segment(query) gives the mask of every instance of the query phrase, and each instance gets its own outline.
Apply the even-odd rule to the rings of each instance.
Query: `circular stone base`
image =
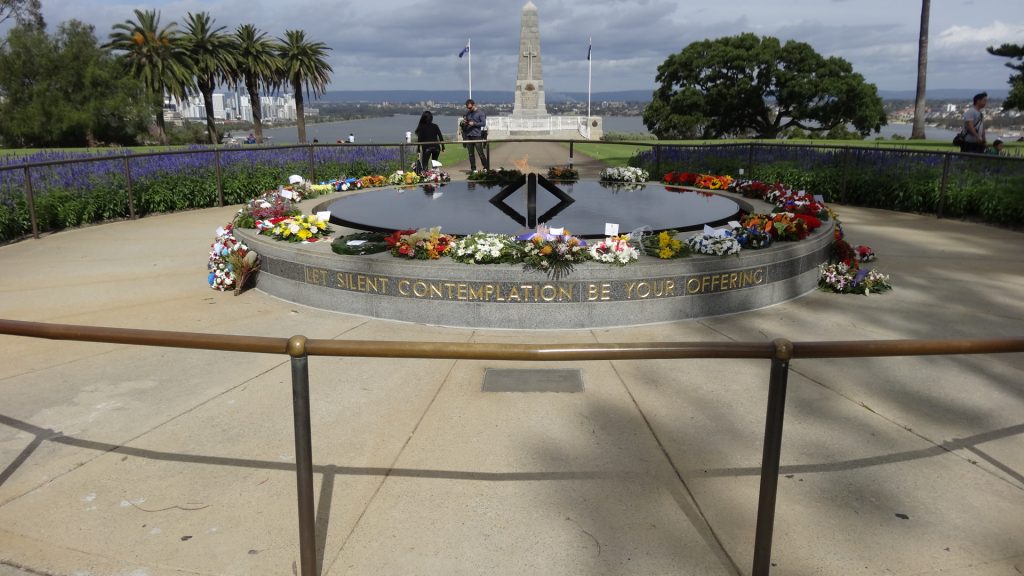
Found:
[[[576,266],[572,272],[556,281],[539,272],[524,270],[521,265],[466,265],[447,259],[424,261],[400,259],[385,253],[362,256],[343,256],[332,253],[329,241],[306,244],[279,242],[249,230],[236,229],[235,235],[262,256],[262,264],[256,280],[256,288],[283,299],[318,308],[369,317],[448,326],[521,329],[564,329],[623,326],[696,318],[752,310],[798,297],[817,288],[818,265],[828,261],[833,235],[833,222],[827,222],[803,242],[779,242],[764,250],[743,250],[739,256],[694,256],[668,261],[642,255],[638,262],[620,267],[589,262]]]

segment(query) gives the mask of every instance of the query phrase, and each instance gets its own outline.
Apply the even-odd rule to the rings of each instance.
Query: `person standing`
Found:
[[[486,116],[477,106],[473,99],[466,99],[466,105],[467,111],[461,123],[463,138],[470,141],[465,144],[468,151],[471,172],[476,172],[476,155],[479,155],[484,170],[489,170],[489,160],[484,139],[484,130],[486,130]]]
[[[436,160],[444,149],[443,141],[444,139],[443,135],[437,124],[433,122],[433,114],[429,111],[424,111],[422,114],[415,132],[417,140],[420,145],[420,170],[428,170],[432,169],[432,165],[431,160]]]
[[[974,95],[972,105],[965,113],[963,117],[963,130],[964,138],[961,147],[961,152],[982,153],[986,152],[986,146],[984,122],[984,118],[982,110],[987,104],[987,93],[984,92]]]

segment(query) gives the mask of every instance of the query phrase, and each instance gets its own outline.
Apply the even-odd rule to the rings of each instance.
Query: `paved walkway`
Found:
[[[310,359],[319,545],[323,574],[748,574],[751,561],[768,369],[764,361],[597,361],[558,366],[581,369],[586,390],[577,394],[482,393],[480,385],[487,367],[553,368],[551,364],[437,360]],[[278,575],[295,573],[297,541],[288,359],[276,356],[0,337],[0,575]],[[204,266],[213,231],[236,212],[231,206],[76,229],[0,248],[0,318],[214,333],[325,338],[512,343],[813,340],[1009,337],[1024,335],[1024,234],[979,225],[868,209],[838,206],[850,240],[873,246],[897,289],[887,295],[863,297],[815,293],[765,309],[735,315],[627,328],[544,332],[459,329],[374,320],[304,308],[252,290],[239,297],[208,290]],[[930,574],[1005,576],[1024,572],[1024,354],[792,362],[773,555],[773,575]],[[528,161],[543,166],[560,160],[531,145]]]

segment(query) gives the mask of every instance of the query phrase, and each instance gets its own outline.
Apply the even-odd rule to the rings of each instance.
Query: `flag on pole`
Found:
[[[592,39],[588,39],[588,47],[587,60],[589,61],[591,60],[592,44]]]
[[[458,57],[461,58],[469,52],[470,48],[470,46],[468,42],[467,42],[466,46],[459,52]]]

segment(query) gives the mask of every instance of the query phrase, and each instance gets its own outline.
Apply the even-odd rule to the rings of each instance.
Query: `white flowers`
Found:
[[[645,170],[635,167],[614,167],[604,169],[601,173],[599,179],[603,181],[608,181],[630,183],[641,183],[646,182],[649,178],[649,173]]]
[[[457,240],[453,245],[449,252],[450,257],[457,261],[465,263],[487,264],[494,263],[509,262],[513,259],[516,247],[515,239],[507,235],[479,232]]]
[[[601,242],[592,244],[589,249],[589,254],[594,261],[610,264],[623,265],[637,260],[639,253],[626,239],[620,238],[608,238]]]
[[[739,255],[741,248],[739,243],[735,238],[727,236],[713,236],[700,233],[693,236],[687,240],[687,245],[694,253],[723,256],[730,255]]]

